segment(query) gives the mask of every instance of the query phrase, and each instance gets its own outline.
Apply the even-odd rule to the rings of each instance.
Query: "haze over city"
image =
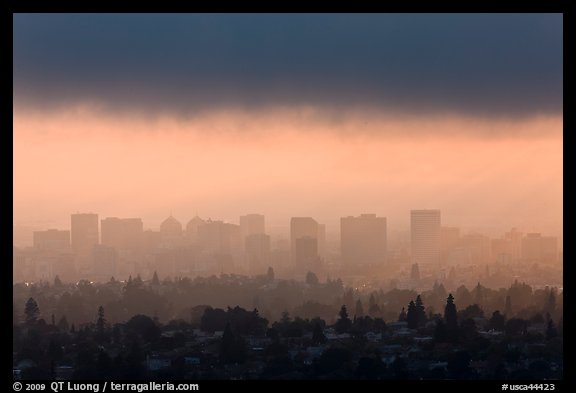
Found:
[[[13,374],[15,379],[151,379],[524,379],[562,379],[563,371],[563,14],[69,14],[13,14]]]
[[[369,212],[385,215],[395,226],[408,230],[407,211],[420,207],[441,208],[449,222],[498,233],[512,226],[544,231],[562,237],[562,96],[561,16],[557,15],[161,15],[14,15],[14,224],[42,229],[67,226],[70,212],[94,211],[111,216],[139,216],[153,229],[170,213],[183,219],[196,215],[232,220],[252,210],[266,215],[271,224],[284,225],[291,216],[313,215],[337,231],[338,217]]]

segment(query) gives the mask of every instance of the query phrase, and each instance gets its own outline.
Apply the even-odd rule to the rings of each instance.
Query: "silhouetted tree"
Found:
[[[419,327],[424,325],[426,322],[426,314],[422,299],[421,300],[421,295],[418,295],[415,302],[416,310],[415,308],[417,319],[417,323]]]
[[[410,278],[413,280],[419,280],[420,278],[420,276],[419,267],[417,263],[415,264],[413,264],[411,270],[411,274]]]
[[[339,318],[336,323],[335,326],[336,331],[340,334],[344,333],[349,331],[352,325],[352,321],[350,319],[348,315],[347,310],[345,305],[342,305],[341,309],[339,313]]]
[[[153,276],[151,283],[154,286],[159,286],[160,284],[159,278],[157,273],[158,272],[154,271]]]
[[[527,323],[528,322],[523,319],[519,318],[510,318],[506,323],[505,328],[505,332],[507,335],[514,336],[518,335],[526,333],[525,332],[527,327]]]
[[[407,314],[404,307],[403,307],[400,313],[398,318],[398,322],[405,322],[407,319]]]
[[[356,303],[355,316],[358,317],[364,316],[364,311],[362,303],[360,299],[358,299]]]
[[[344,294],[343,299],[343,303],[346,307],[351,309],[354,305],[354,302],[353,291],[350,287]]]
[[[318,285],[319,281],[318,278],[314,272],[308,271],[307,275],[306,276],[306,283],[309,285],[313,286]]]
[[[131,331],[137,334],[146,342],[150,343],[156,341],[160,336],[160,329],[156,324],[150,317],[143,315],[134,315],[126,324],[127,330]]]
[[[57,335],[52,335],[50,338],[50,342],[49,342],[47,354],[49,359],[52,361],[57,361],[61,360],[63,356],[63,352],[62,345]]]
[[[506,296],[505,305],[505,315],[507,318],[511,318],[513,315],[511,300],[511,296],[509,295]]]
[[[555,311],[556,307],[556,297],[554,291],[555,290],[550,290],[550,293],[547,299],[545,304],[544,311],[551,314]]]
[[[463,310],[459,311],[458,314],[459,319],[464,320],[464,319],[473,318],[483,317],[484,313],[481,307],[477,304],[472,304],[467,307]]]
[[[484,290],[480,283],[478,282],[476,287],[474,291],[474,300],[475,304],[479,305],[484,303]]]
[[[457,311],[456,307],[454,303],[454,298],[451,293],[450,293],[447,299],[447,302],[445,307],[444,316],[447,328],[450,330],[454,330],[458,328],[457,319]]]
[[[496,331],[504,331],[505,325],[505,317],[497,310],[495,311],[494,311],[488,323],[488,329],[492,329]]]
[[[558,333],[556,328],[552,319],[550,318],[548,321],[547,325],[546,334],[546,338],[547,340],[551,340],[553,338],[557,337]]]
[[[322,344],[326,342],[326,338],[320,325],[321,324],[317,322],[314,326],[313,334],[312,337],[312,341],[314,345]]]
[[[418,318],[417,311],[415,303],[411,300],[408,306],[406,317],[406,321],[409,329],[417,329],[418,327]]]
[[[220,349],[220,355],[221,361],[225,364],[239,364],[244,362],[246,355],[246,351],[244,342],[242,338],[234,334],[230,325],[231,324],[227,324],[224,331],[222,338]]]
[[[267,279],[270,283],[271,282],[273,281],[275,277],[274,270],[272,267],[268,267],[267,274]]]
[[[54,281],[53,285],[58,288],[62,286],[62,282],[57,274],[54,279]]]
[[[25,306],[25,322],[27,325],[31,325],[36,323],[40,312],[37,302],[31,297],[30,297],[26,303]]]
[[[98,311],[98,315],[96,323],[96,328],[99,333],[103,333],[107,323],[104,313],[104,308],[101,306],[99,306]]]
[[[440,319],[436,320],[436,324],[434,332],[434,340],[438,342],[448,342],[449,340],[449,336],[445,323]]]

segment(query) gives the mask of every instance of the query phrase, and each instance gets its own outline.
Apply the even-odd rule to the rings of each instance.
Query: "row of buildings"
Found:
[[[272,248],[271,238],[266,229],[264,214],[250,214],[241,216],[238,224],[194,217],[184,226],[171,215],[162,222],[158,231],[144,230],[142,219],[109,217],[99,220],[98,213],[71,214],[71,230],[50,230],[33,232],[34,261],[44,261],[34,268],[33,277],[67,276],[88,277],[99,279],[158,270],[167,275],[208,274],[226,271],[240,271],[248,273],[260,273],[269,266],[283,266],[287,271],[300,274],[309,271],[318,271],[325,260],[335,258],[326,251],[326,227],[311,217],[293,217],[290,221],[290,244],[278,244]],[[450,265],[496,262],[508,263],[523,260],[547,263],[557,261],[557,238],[534,233],[525,234],[513,229],[497,240],[481,234],[461,234],[459,228],[441,226],[441,210],[411,210],[410,215],[410,251],[407,259],[410,263],[433,268]],[[340,251],[336,258],[340,265],[351,269],[383,267],[396,257],[388,250],[387,219],[373,214],[363,214],[357,217],[341,217],[340,222]],[[14,269],[26,277],[26,257],[19,253],[20,263]]]

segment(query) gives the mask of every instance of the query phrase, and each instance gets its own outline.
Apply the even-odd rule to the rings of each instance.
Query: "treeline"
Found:
[[[13,285],[13,321],[15,325],[23,321],[25,301],[33,297],[41,312],[40,317],[48,321],[55,319],[57,324],[64,316],[68,322],[78,326],[93,321],[93,311],[101,306],[106,309],[107,319],[112,323],[125,322],[136,314],[148,315],[164,323],[174,319],[185,320],[197,326],[207,306],[224,309],[230,306],[237,306],[247,309],[258,309],[260,314],[271,322],[281,320],[283,311],[303,319],[321,318],[331,325],[336,321],[341,305],[345,305],[351,316],[378,318],[388,321],[396,321],[403,308],[408,309],[411,301],[415,302],[420,314],[428,317],[443,312],[448,292],[443,285],[437,283],[429,290],[418,293],[408,289],[374,290],[347,289],[339,279],[320,282],[312,272],[308,274],[305,282],[275,279],[271,268],[267,275],[250,277],[229,275],[207,277],[167,279],[160,280],[156,274],[152,279],[145,281],[138,277],[122,282],[112,279],[106,283],[92,283],[84,280],[77,283],[63,283],[57,277],[52,284],[47,282],[27,284],[21,283]],[[496,309],[509,318],[515,317],[527,319],[548,314],[555,320],[559,320],[563,306],[563,294],[554,288],[534,289],[524,283],[514,282],[507,288],[493,289],[482,286],[479,282],[472,290],[462,285],[450,291],[458,301],[459,309],[464,311],[468,306],[475,305],[482,309],[483,316],[489,318]]]
[[[294,373],[300,378],[336,378],[383,379],[388,378],[473,379],[482,376],[472,367],[473,361],[492,362],[491,376],[495,378],[549,378],[556,375],[550,367],[551,361],[562,363],[562,317],[557,325],[549,314],[527,320],[494,311],[482,329],[476,322],[482,321],[483,310],[475,303],[460,311],[452,294],[448,294],[442,312],[426,315],[421,295],[409,302],[394,321],[387,323],[382,319],[368,316],[350,316],[345,305],[341,306],[336,320],[332,325],[320,318],[306,319],[291,316],[285,311],[280,319],[272,324],[255,309],[251,311],[238,307],[222,309],[207,306],[196,310],[201,314],[198,326],[179,318],[164,324],[154,317],[138,314],[123,323],[109,323],[103,306],[98,307],[91,321],[80,326],[68,322],[66,317],[48,322],[40,317],[40,308],[32,297],[26,301],[23,321],[15,326],[13,332],[14,365],[24,366],[22,378],[27,379],[50,379],[56,376],[56,365],[69,365],[73,370],[72,379],[131,379],[156,377],[169,378],[228,378],[229,368],[264,360],[266,365],[255,375],[245,375],[246,378],[274,378]],[[404,323],[412,335],[426,338],[419,347],[420,353],[428,353],[428,359],[446,360],[447,368],[442,367],[431,373],[429,369],[414,370],[409,367],[405,358],[398,353],[391,364],[384,363],[381,351],[368,340],[368,334],[379,335],[378,342],[404,345],[412,339],[395,336],[392,332]],[[170,365],[158,374],[152,374],[146,361],[155,353],[174,353]],[[326,345],[320,356],[311,363],[301,362],[288,352]],[[192,375],[185,359],[187,355],[202,358],[203,368],[195,368]],[[208,334],[220,332],[221,336],[213,335],[210,342],[196,340],[198,332]],[[525,353],[526,344],[538,344],[538,353]],[[496,341],[481,335],[479,331],[499,333]],[[546,325],[544,334],[529,329],[542,323]],[[330,342],[325,333],[330,331],[339,338]],[[254,344],[253,339],[266,338]]]

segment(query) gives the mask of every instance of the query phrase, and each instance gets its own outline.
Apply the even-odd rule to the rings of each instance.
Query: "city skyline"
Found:
[[[111,227],[113,224],[120,225],[129,225],[130,221],[133,225],[140,226],[142,231],[160,231],[163,223],[168,219],[173,219],[182,225],[182,232],[191,232],[187,227],[191,225],[197,230],[198,222],[219,222],[237,225],[243,234],[243,220],[257,218],[256,230],[247,230],[248,233],[266,233],[278,239],[290,239],[290,220],[297,217],[290,217],[283,222],[279,220],[271,220],[265,214],[257,213],[249,213],[241,214],[235,218],[205,217],[195,214],[187,220],[171,213],[156,224],[152,225],[140,217],[123,217],[102,215],[91,212],[87,213],[76,212],[69,215],[95,215],[99,217],[99,227],[105,224]],[[558,238],[560,250],[563,249],[563,237],[547,231],[540,227],[533,226],[525,227],[511,223],[507,223],[500,226],[475,227],[465,223],[455,221],[445,222],[444,217],[441,226],[442,230],[457,230],[458,236],[479,234],[491,236],[499,236],[512,228],[514,230],[519,230],[523,233],[547,233]],[[71,228],[69,218],[66,224],[55,226],[46,225],[34,227],[24,227],[22,231],[15,235],[15,246],[24,247],[31,246],[35,233],[57,230],[70,232]],[[443,211],[440,209],[409,209],[399,226],[396,221],[392,227],[386,224],[388,231],[396,235],[401,234],[405,236],[410,236],[411,230],[411,216],[413,211]],[[341,234],[342,220],[353,218],[350,214],[339,217],[334,217],[327,220],[329,222],[327,234],[329,239],[334,242],[336,238],[340,239]],[[370,212],[360,212],[357,218],[376,216],[381,216]],[[324,226],[326,232],[326,224],[321,224],[313,217],[308,217],[318,222],[315,224]],[[385,221],[389,223],[388,217],[384,216]],[[264,232],[261,232],[260,228],[265,228]],[[122,231],[119,227],[116,231]],[[442,213],[442,218],[446,214]]]
[[[219,217],[228,220],[254,210],[266,215],[271,226],[295,216],[314,216],[329,227],[337,224],[338,217],[372,212],[387,217],[391,226],[403,223],[404,212],[419,206],[443,209],[447,223],[465,222],[472,227],[505,230],[509,225],[537,229],[562,237],[562,14],[325,14],[279,15],[147,14],[14,14],[14,87],[13,92],[14,226],[60,226],[69,211],[101,211],[113,216],[137,216],[155,226],[170,212],[179,217]]]
[[[185,381],[195,391],[215,380],[379,381],[384,384],[413,380],[427,390],[426,380],[491,380],[498,391],[523,387],[561,390],[564,380],[563,127],[563,13],[12,13],[13,116],[12,372],[15,390],[43,386],[22,384],[18,381],[94,381],[77,387],[97,391],[111,381]],[[118,389],[141,386],[112,382]]]

